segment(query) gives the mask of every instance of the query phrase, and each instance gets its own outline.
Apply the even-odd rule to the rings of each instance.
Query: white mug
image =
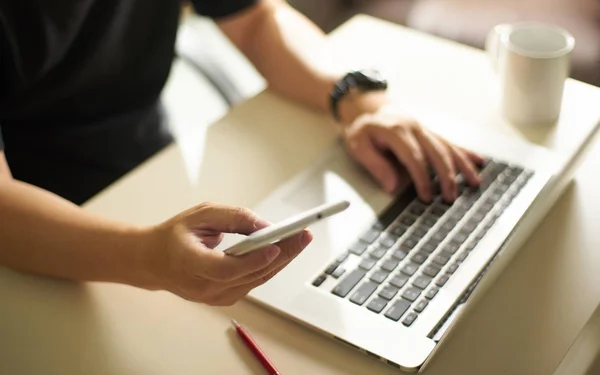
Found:
[[[575,44],[574,37],[567,31],[556,26],[539,23],[528,22],[524,23],[498,25],[489,34],[486,43],[486,48],[492,64],[499,76],[500,92],[500,106],[502,113],[507,120],[517,125],[542,125],[555,123],[560,116],[565,80],[569,77],[571,54]]]

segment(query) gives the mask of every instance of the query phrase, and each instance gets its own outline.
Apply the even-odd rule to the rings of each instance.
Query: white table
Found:
[[[196,374],[263,374],[261,369],[231,332],[229,320],[233,316],[245,325],[284,374],[391,374],[397,371],[246,301],[229,308],[211,308],[186,301],[165,292],[149,292],[125,286],[94,283],[82,285],[44,279],[0,270],[0,374]],[[596,176],[600,165],[600,145],[593,145],[575,177],[576,183],[570,187],[480,303],[426,370],[426,374],[548,374],[554,371],[600,301],[600,236],[596,236],[600,209],[600,179]],[[276,187],[302,169],[336,138],[336,129],[321,116],[301,108],[266,91],[233,109],[227,116],[187,137],[186,144],[196,143],[201,151],[185,163],[179,146],[169,147],[85,205],[85,209],[117,219],[140,223],[155,223],[206,199],[252,207]],[[500,133],[534,142],[568,156],[600,120],[600,89],[568,80],[562,119],[554,129],[524,131],[513,127],[497,116],[493,75],[482,52],[370,18],[356,17],[331,35],[331,47],[353,62],[378,66],[389,74],[395,100],[423,115],[426,108],[473,125],[495,127]],[[194,121],[195,102],[177,100],[180,90],[165,93],[176,121]],[[458,135],[462,129],[447,129]]]

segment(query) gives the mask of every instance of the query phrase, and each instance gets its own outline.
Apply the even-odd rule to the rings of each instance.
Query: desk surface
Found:
[[[229,320],[232,316],[245,325],[284,374],[393,374],[395,370],[246,301],[229,308],[212,308],[189,302],[165,292],[149,292],[125,286],[95,283],[77,285],[0,270],[0,374],[13,374],[263,374],[261,369],[232,333]],[[600,145],[594,146],[576,174],[575,180],[501,276],[427,368],[426,374],[552,374],[600,301],[600,276],[596,265],[600,264],[600,237],[594,235],[600,214],[600,180],[596,175],[600,165]],[[185,157],[178,146],[168,148],[86,204],[86,209],[121,220],[143,223],[159,222],[181,210],[206,200],[253,206],[277,186],[303,168],[336,137],[336,130],[322,117],[265,92],[233,109],[226,117],[209,126],[202,127],[185,141],[198,143],[200,154]],[[375,65],[390,74],[393,95],[398,101],[427,117],[424,108],[433,108],[439,114],[463,120],[467,126],[490,126],[502,133],[534,142],[568,156],[600,118],[600,89],[570,80],[567,84],[563,117],[554,129],[516,129],[497,116],[494,79],[484,55],[478,51],[366,17],[357,17],[331,35],[331,46],[341,55],[359,64]],[[194,102],[172,100],[182,93],[167,92],[178,120],[194,121]],[[437,129],[445,133],[460,135],[460,129]],[[360,54],[352,47],[361,45]]]

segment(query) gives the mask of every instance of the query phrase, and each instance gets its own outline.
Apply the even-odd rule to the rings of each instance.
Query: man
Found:
[[[165,289],[189,299],[213,305],[231,305],[284,268],[312,239],[308,230],[279,244],[238,258],[211,251],[226,232],[248,234],[269,224],[247,209],[207,203],[194,207],[156,226],[142,227],[111,221],[84,211],[76,206],[171,141],[163,125],[158,99],[170,68],[180,8],[176,0],[65,0],[54,2],[0,0],[1,83],[0,98],[0,188],[0,265],[28,272],[76,280],[118,282],[149,289]],[[482,161],[477,155],[451,144],[388,105],[384,82],[369,74],[343,71],[340,62],[326,57],[324,34],[281,0],[197,0],[192,3],[199,13],[213,17],[223,32],[245,54],[267,80],[272,90],[317,110],[330,113],[338,123],[351,155],[371,173],[386,191],[394,193],[400,178],[394,162],[400,162],[409,172],[422,200],[432,199],[428,169],[432,166],[440,177],[443,196],[450,201],[457,197],[456,172],[460,172],[473,186],[479,182],[475,166]]]

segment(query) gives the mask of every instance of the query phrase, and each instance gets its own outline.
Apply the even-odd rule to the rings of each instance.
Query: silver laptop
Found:
[[[254,209],[270,221],[281,220],[322,203],[343,199],[351,201],[351,207],[343,213],[313,226],[314,240],[301,255],[271,281],[251,292],[251,299],[361,352],[405,371],[418,371],[443,344],[461,310],[472,303],[473,292],[480,293],[489,270],[502,267],[555,201],[557,196],[549,193],[563,167],[548,150],[525,143],[511,141],[485,131],[468,137],[460,136],[461,144],[484,155],[488,160],[481,171],[483,183],[480,189],[472,189],[461,183],[459,198],[449,206],[438,194],[432,203],[424,204],[418,198],[408,178],[404,190],[394,197],[384,194],[368,175],[352,161],[341,144],[334,144],[308,168],[278,189]]]

